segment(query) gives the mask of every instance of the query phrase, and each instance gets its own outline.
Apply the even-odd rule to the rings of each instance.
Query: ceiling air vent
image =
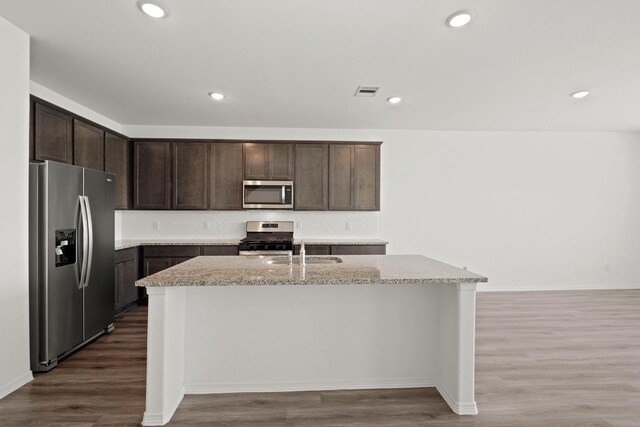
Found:
[[[363,97],[375,97],[381,87],[371,86],[358,86],[357,90],[354,96]]]

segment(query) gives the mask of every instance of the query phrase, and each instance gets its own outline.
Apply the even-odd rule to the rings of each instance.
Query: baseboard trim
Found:
[[[477,406],[475,401],[471,402],[456,402],[446,389],[442,384],[436,384],[436,388],[447,404],[449,405],[453,412],[459,415],[477,415],[478,413]]]
[[[178,395],[176,400],[170,408],[164,413],[150,413],[145,410],[141,426],[162,426],[168,423],[171,419],[181,402],[185,394],[185,389],[186,388],[182,387]]]
[[[561,285],[557,284],[519,285],[510,286],[504,285],[492,286],[491,283],[479,283],[477,290],[479,292],[498,292],[541,291],[567,291],[590,290],[617,290],[640,289],[640,284],[613,284],[609,285],[605,284],[583,284]]]
[[[33,380],[33,375],[31,370],[27,372],[11,382],[5,385],[0,388],[0,400],[28,383]]]
[[[410,388],[435,387],[437,382],[432,378],[416,378],[418,379],[376,380],[356,382],[298,383],[268,383],[263,384],[249,383],[229,383],[225,384],[217,383],[211,383],[185,384],[185,394],[210,394],[233,393],[270,392],[318,391],[331,390],[347,390],[366,389],[389,388]]]

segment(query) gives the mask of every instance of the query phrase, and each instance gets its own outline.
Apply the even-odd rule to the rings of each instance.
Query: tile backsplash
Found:
[[[115,211],[115,239],[166,238],[241,238],[245,236],[245,222],[249,220],[293,220],[296,224],[294,234],[296,238],[335,238],[339,239],[350,238],[374,239],[379,237],[379,230],[378,226],[379,212],[337,212],[271,211]]]

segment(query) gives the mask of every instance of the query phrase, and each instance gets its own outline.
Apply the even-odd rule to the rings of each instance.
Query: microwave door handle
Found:
[[[283,185],[282,184],[281,191],[281,204],[285,205],[285,187],[287,186]]]

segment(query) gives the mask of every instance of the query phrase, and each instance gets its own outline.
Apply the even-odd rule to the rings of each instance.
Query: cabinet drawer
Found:
[[[381,255],[386,254],[386,245],[333,245],[332,248],[332,255]]]
[[[144,246],[144,257],[195,257],[200,255],[201,251],[200,246]]]
[[[138,254],[138,248],[128,248],[126,249],[116,250],[114,256],[114,260],[116,264],[119,263],[131,260],[135,260],[137,258]]]
[[[238,246],[233,245],[225,246],[204,246],[202,249],[202,255],[217,256],[231,256],[239,254],[239,250]]]
[[[306,255],[331,255],[331,247],[327,245],[305,245],[305,249]],[[299,256],[300,252],[300,245],[294,245],[294,254]]]

